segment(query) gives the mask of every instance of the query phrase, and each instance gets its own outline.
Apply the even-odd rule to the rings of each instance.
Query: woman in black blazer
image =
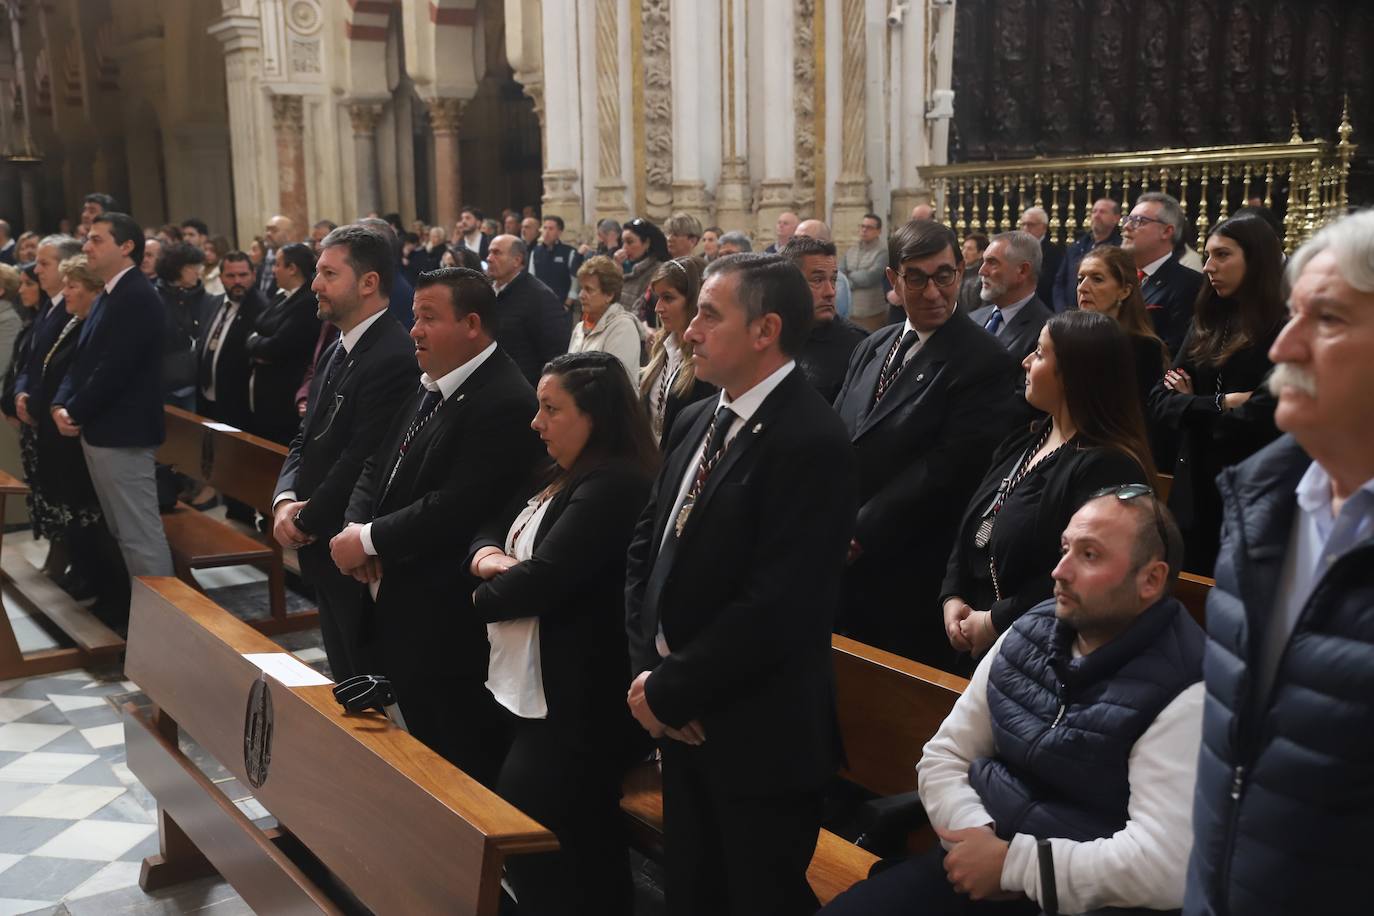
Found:
[[[1061,536],[1071,516],[1092,493],[1110,485],[1153,482],[1154,473],[1134,376],[1130,341],[1116,321],[1103,314],[1080,310],[1056,314],[1042,329],[1037,348],[1023,363],[1027,371],[1026,401],[1048,416],[1005,440],[994,455],[992,465],[970,502],[949,560],[941,598],[947,636],[955,649],[980,655],[1023,613],[1053,595],[1051,573],[1059,559]]]
[[[294,243],[282,247],[277,253],[273,268],[278,291],[258,316],[245,345],[252,367],[249,390],[253,424],[252,433],[288,446],[301,423],[295,397],[313,356],[320,328],[316,298],[310,287],[314,277],[315,256],[307,245]]]
[[[668,260],[659,266],[651,278],[649,286],[656,299],[654,308],[660,327],[653,341],[648,365],[641,374],[640,395],[648,413],[654,440],[661,444],[668,441],[673,421],[684,407],[715,393],[717,388],[696,377],[692,357],[692,344],[685,340],[686,329],[696,314],[703,269],[702,263],[693,256]]]
[[[95,592],[96,601],[91,610],[108,625],[123,628],[127,621],[130,582],[117,545],[108,529],[89,472],[80,438],[61,435],[48,408],[74,359],[82,326],[105,284],[89,267],[84,254],[62,261],[59,272],[64,282],[64,307],[71,316],[48,351],[39,355],[39,377],[32,385],[29,408],[37,422],[38,490],[43,493],[50,521],[68,546],[74,573]]]
[[[1219,545],[1223,509],[1215,480],[1223,468],[1239,463],[1279,436],[1274,419],[1277,402],[1264,383],[1273,365],[1267,355],[1287,317],[1280,287],[1284,261],[1280,242],[1267,222],[1255,216],[1238,216],[1219,223],[1207,237],[1204,273],[1208,280],[1199,291],[1195,315],[1172,367],[1151,393],[1149,408],[1155,424],[1178,435],[1178,449],[1169,501],[1185,540],[1183,570],[1211,577]]]
[[[631,914],[633,891],[619,805],[621,778],[633,755],[637,733],[624,699],[628,652],[624,628],[625,555],[636,521],[648,498],[658,454],[621,362],[608,352],[590,351],[557,357],[546,366],[538,387],[539,409],[532,423],[556,465],[476,537],[468,560],[471,573],[483,581],[473,594],[474,609],[487,624],[491,650],[487,687],[508,714],[514,737],[497,780],[498,793],[553,831],[560,841],[559,853],[515,857],[506,866],[522,914]]]

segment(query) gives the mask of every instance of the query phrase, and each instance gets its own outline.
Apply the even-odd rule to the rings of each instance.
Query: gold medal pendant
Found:
[[[676,519],[675,526],[676,536],[680,538],[682,534],[693,507],[694,501],[688,498],[680,509]]]

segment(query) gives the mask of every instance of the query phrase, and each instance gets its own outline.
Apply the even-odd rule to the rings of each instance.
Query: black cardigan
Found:
[[[473,609],[485,623],[532,617],[540,618],[540,658],[549,719],[569,723],[608,743],[607,752],[620,752],[632,724],[625,701],[630,669],[625,631],[625,566],[627,550],[636,522],[647,501],[652,481],[646,473],[621,463],[608,463],[576,477],[552,498],[538,529],[531,558],[480,584],[474,594]],[[481,529],[469,549],[467,566],[478,550],[491,545],[503,549],[510,524],[540,487],[523,488],[519,497]]]
[[[990,610],[995,631],[1002,633],[1023,613],[1054,594],[1051,573],[1059,559],[1062,532],[1073,515],[1093,491],[1119,484],[1145,482],[1145,472],[1136,460],[1113,448],[1097,447],[1075,439],[1036,465],[1016,487],[1000,511],[988,547],[980,551],[973,542],[984,511],[995,495],[1002,479],[1012,473],[1025,450],[1039,440],[1044,420],[1028,429],[1011,435],[998,447],[989,470],[968,505],[949,561],[940,599],[941,608],[946,599],[957,595],[976,610]],[[997,601],[988,565],[989,552],[994,557],[1003,598]]]
[[[1256,342],[1233,353],[1222,367],[1195,364],[1188,354],[1196,327],[1191,325],[1173,365],[1186,371],[1193,381],[1193,395],[1173,391],[1159,381],[1149,397],[1150,415],[1155,427],[1177,433],[1178,448],[1169,503],[1185,539],[1184,571],[1211,576],[1218,549],[1222,514],[1220,497],[1214,480],[1224,468],[1240,463],[1279,436],[1273,417],[1278,402],[1263,384],[1272,366],[1267,354],[1282,326],[1278,325]],[[1252,397],[1241,407],[1218,414],[1214,403],[1220,377],[1224,393],[1253,391]]]

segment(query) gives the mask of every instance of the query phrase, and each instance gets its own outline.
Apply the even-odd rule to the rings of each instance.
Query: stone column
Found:
[[[722,139],[722,158],[721,173],[716,190],[716,222],[727,231],[753,232],[752,207],[752,191],[747,162],[742,153],[747,141],[740,129],[746,123],[745,112],[741,110],[747,103],[747,96],[737,81],[737,74],[746,72],[742,56],[744,27],[744,15],[744,0],[720,0],[721,5]]]
[[[793,119],[795,87],[787,52],[787,43],[779,37],[793,35],[795,10],[791,0],[767,0],[758,6],[769,31],[762,45],[762,71],[764,75],[762,110],[758,114],[765,126],[763,133],[763,179],[760,183],[754,237],[756,251],[776,241],[776,220],[782,211],[795,211],[797,207],[794,180],[797,169],[796,139],[802,128]]]
[[[461,192],[458,133],[463,101],[455,98],[426,99],[434,141],[434,182],[436,198],[434,212],[434,223],[451,231],[458,218]]]
[[[280,213],[294,222],[298,232],[308,233],[310,227],[304,143],[303,100],[300,95],[272,95],[272,110],[277,156]]]
[[[868,57],[865,46],[865,6],[863,0],[843,0],[841,11],[842,45],[841,102],[841,171],[834,188],[835,200],[831,224],[832,236],[840,250],[844,251],[857,242],[859,225],[870,204],[866,159],[866,100],[865,83]]]
[[[643,44],[642,66],[643,130],[643,145],[645,189],[645,213],[641,214],[660,225],[671,215],[673,203],[673,127],[671,0],[641,0]]]
[[[260,22],[256,17],[234,16],[221,20],[210,27],[209,32],[223,43],[224,49],[235,227],[239,247],[245,247],[261,229],[270,214],[266,213],[260,162],[266,147],[259,129],[261,94],[259,83],[261,43]]]
[[[613,219],[623,224],[630,218],[626,195],[627,187],[622,176],[620,94],[619,70],[621,65],[618,34],[618,0],[597,0],[596,19],[597,120],[599,151],[599,178],[596,184],[594,211],[598,219]]]
[[[19,177],[21,206],[24,227],[37,230],[41,224],[40,212],[38,203],[37,186],[35,167],[31,165],[21,165],[16,168]]]
[[[370,212],[381,212],[381,203],[377,165],[376,132],[382,111],[381,105],[370,103],[352,103],[347,107],[352,128],[357,186],[356,191],[357,195],[356,206],[358,216],[364,216]]]

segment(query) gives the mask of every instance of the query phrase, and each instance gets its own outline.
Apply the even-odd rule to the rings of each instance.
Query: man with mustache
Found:
[[[1195,842],[1184,909],[1187,914],[1349,914],[1369,912],[1368,848],[1374,821],[1374,441],[1374,211],[1366,210],[1329,225],[1296,252],[1287,265],[1289,320],[1268,352],[1275,367],[1267,383],[1278,400],[1275,422],[1287,434],[1218,478],[1225,518],[1214,587],[1208,603],[1207,695],[1194,815]]]
[[[1182,901],[1190,842],[1189,824],[1204,696],[1202,666],[1205,635],[1180,602],[1169,595],[1179,572],[1182,541],[1171,515],[1145,485],[1129,484],[1097,492],[1075,514],[1062,534],[1062,558],[1054,570],[1055,596],[1020,617],[982,659],[970,683],[925,750],[917,767],[920,800],[943,845],[880,873],[840,896],[822,912],[827,916],[895,916],[911,912],[1038,914],[1046,900],[1038,863],[1037,839],[1050,839],[1059,913],[1177,908]]]

